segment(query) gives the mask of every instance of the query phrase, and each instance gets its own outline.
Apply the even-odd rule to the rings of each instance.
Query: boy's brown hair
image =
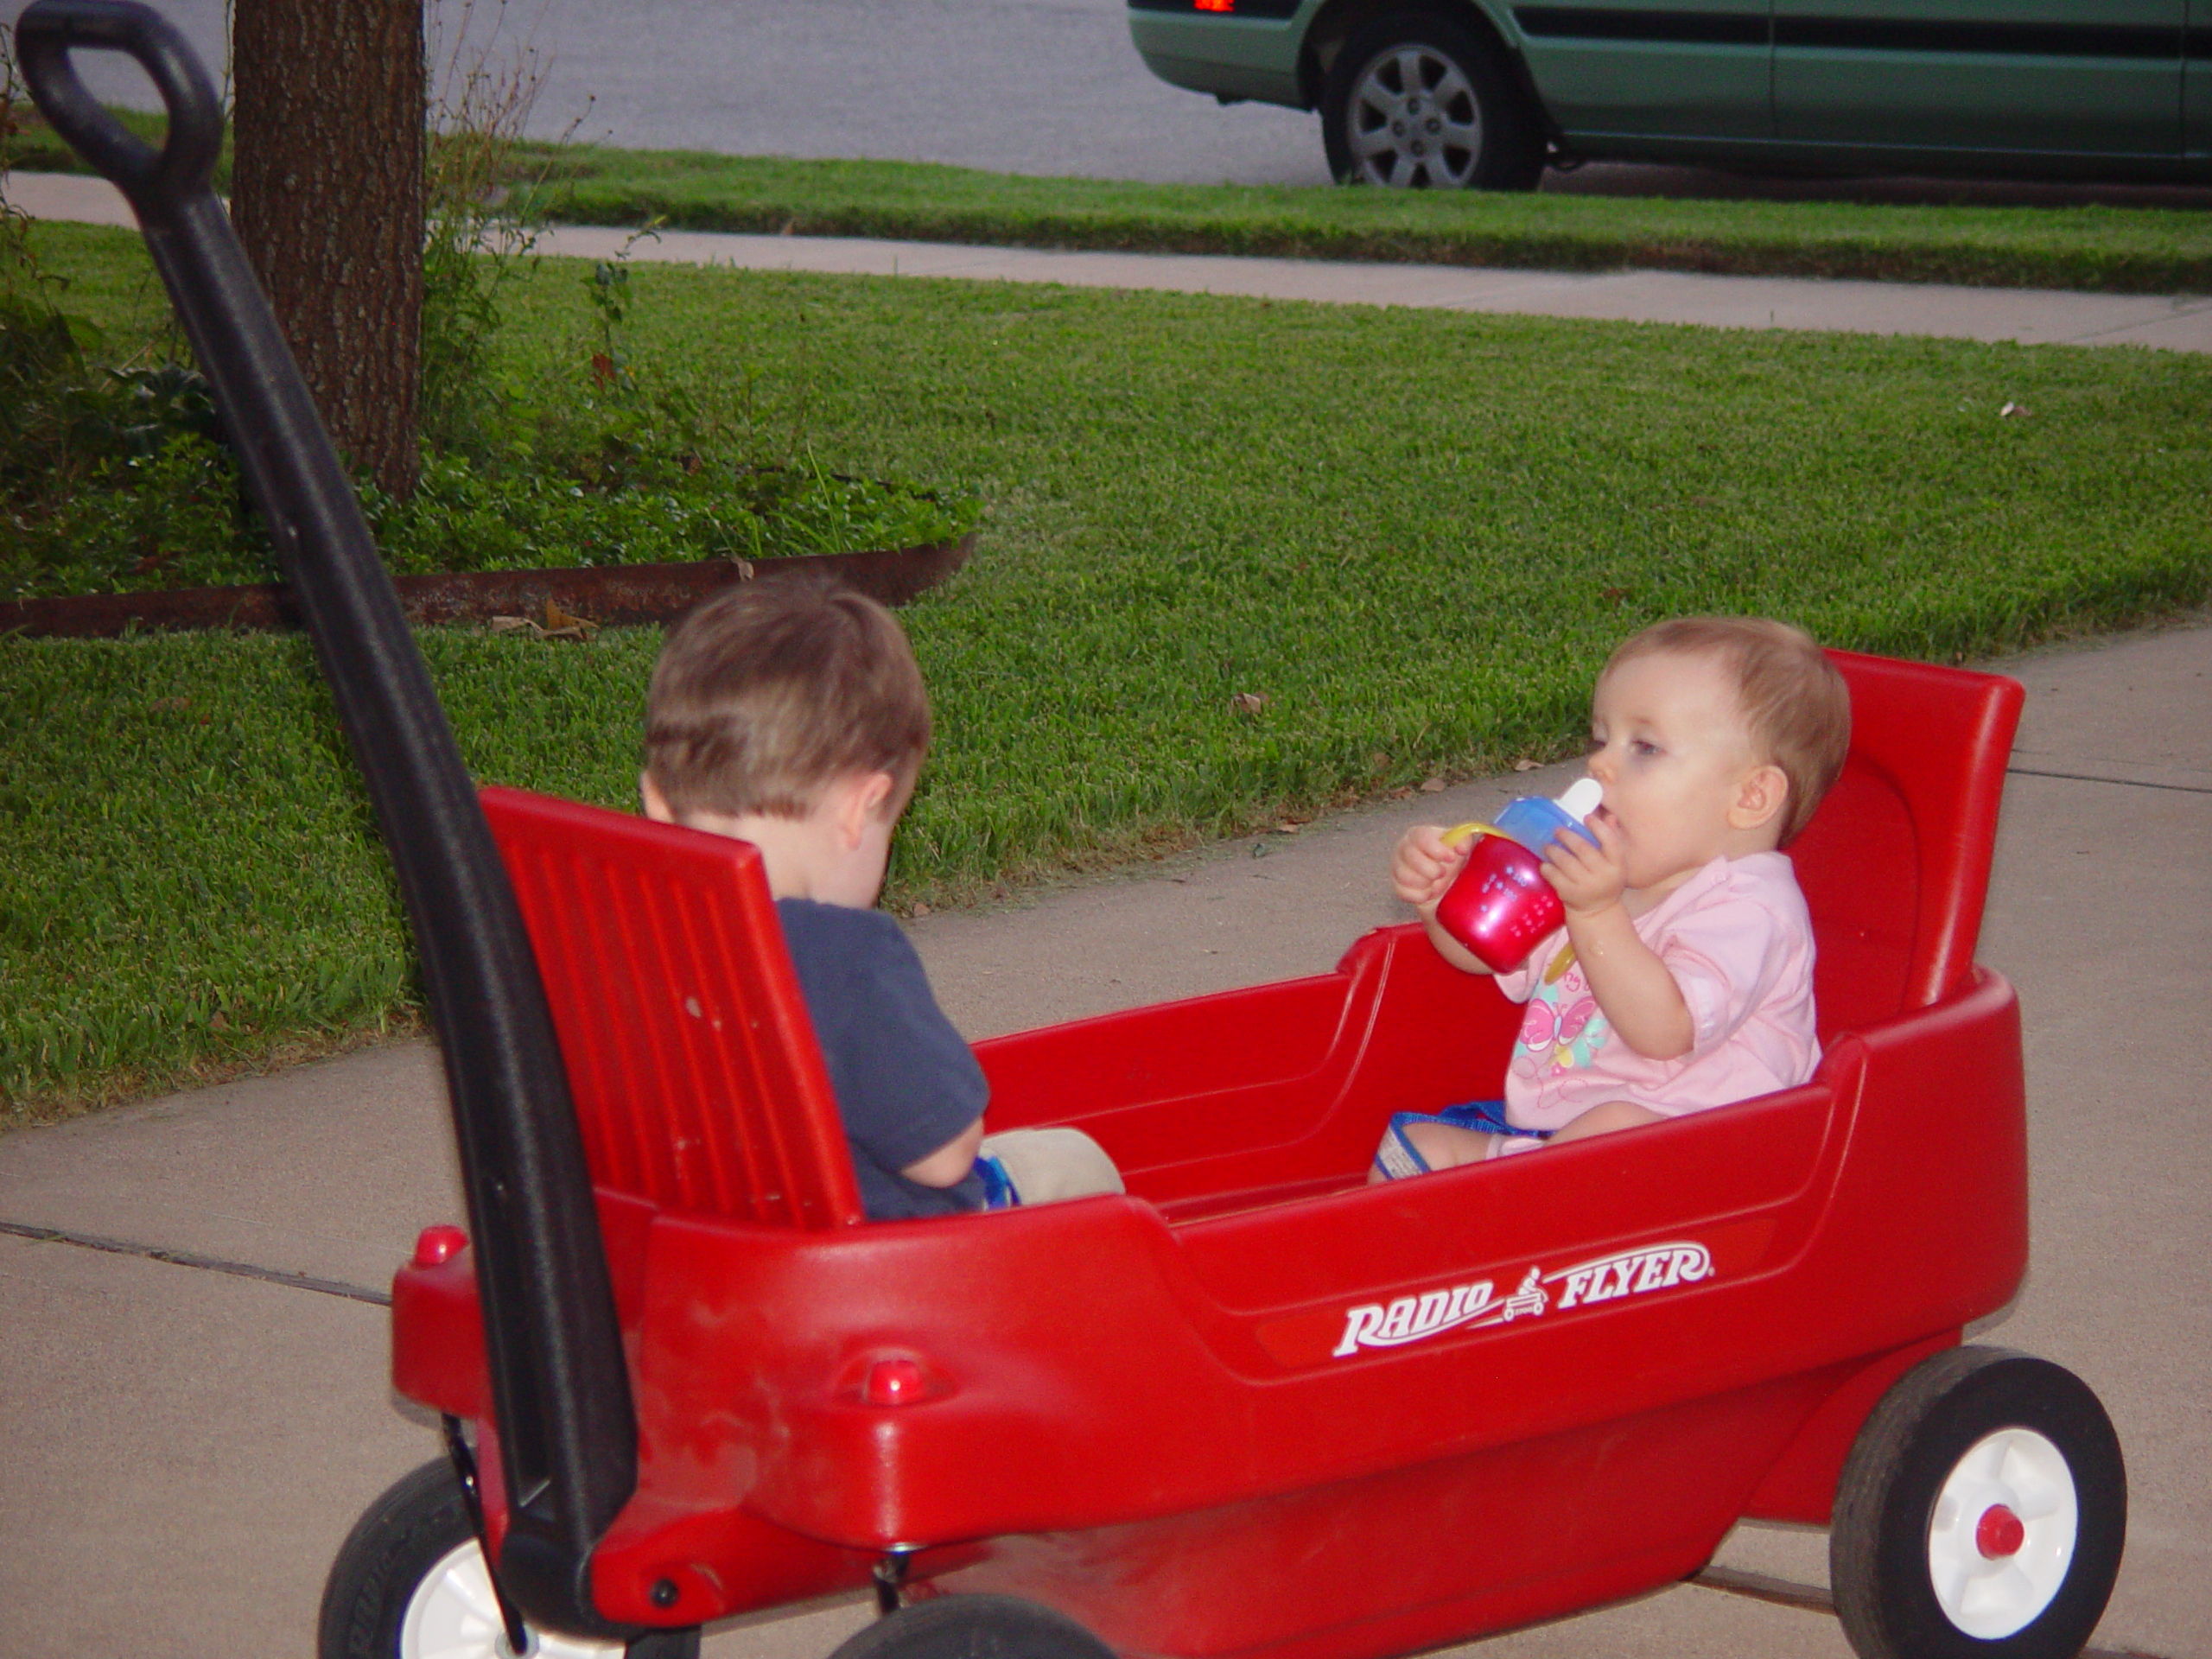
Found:
[[[679,820],[691,812],[804,817],[828,785],[842,776],[882,771],[898,784],[891,799],[902,804],[926,750],[931,730],[928,700],[918,665],[899,622],[877,601],[832,581],[796,576],[750,581],[727,589],[690,611],[665,640],[649,685],[645,768]]]
[[[1790,625],[1764,618],[1697,617],[1663,621],[1642,630],[1617,647],[1600,677],[1632,658],[1664,654],[1705,656],[1718,660],[1734,682],[1742,714],[1759,760],[1780,767],[1789,785],[1777,844],[1785,846],[1802,830],[1842,769],[1851,736],[1849,692],[1839,671],[1809,636]]]

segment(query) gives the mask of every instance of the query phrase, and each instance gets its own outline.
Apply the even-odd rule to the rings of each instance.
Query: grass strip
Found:
[[[1597,270],[1637,267],[1699,272],[2177,294],[2212,292],[2212,216],[2188,210],[2094,206],[2031,207],[1645,199],[1298,187],[1196,186],[1026,176],[927,163],[757,157],[535,143],[518,146],[511,162],[517,179],[541,180],[532,207],[555,221],[632,226],[656,219],[687,230],[847,236],[1027,246]],[[83,170],[50,131],[30,126],[16,141],[18,167]],[[158,128],[157,118],[135,116],[142,131]]]
[[[1621,635],[1654,617],[1719,609],[1785,615],[1834,645],[1938,659],[1977,655],[2200,604],[2212,594],[2212,363],[2178,353],[1576,322],[1167,295],[647,266],[634,272],[636,352],[740,378],[832,468],[960,481],[990,504],[969,570],[904,613],[937,703],[939,738],[895,849],[892,902],[952,903],[995,887],[1116,862],[1576,747],[1596,666]],[[105,642],[0,640],[0,1088],[16,1122],[407,1016],[412,974],[396,898],[306,645],[297,638],[169,636]],[[423,644],[469,765],[480,778],[626,807],[634,791],[640,706],[657,632],[610,630],[588,647],[430,629]],[[516,295],[499,372],[543,375],[588,325],[581,268],[548,260]],[[41,249],[117,328],[143,302],[143,257],[125,233],[47,226]]]
[[[2101,206],[2024,207],[1647,199],[1301,187],[1165,185],[1009,175],[935,164],[867,161],[817,161],[579,148],[538,194],[544,213],[563,222],[636,226],[655,217],[683,229],[865,237],[1010,245],[1585,270],[1644,268],[1713,273],[2160,293],[2212,291],[2212,220],[2200,212]]]

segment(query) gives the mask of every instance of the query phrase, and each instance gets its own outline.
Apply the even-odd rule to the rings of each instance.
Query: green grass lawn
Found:
[[[1650,618],[1716,608],[1782,614],[1838,645],[1949,659],[2195,605],[2212,593],[2212,362],[2179,354],[1598,324],[1030,287],[653,268],[636,270],[638,353],[753,382],[764,410],[834,469],[980,490],[989,506],[969,570],[904,613],[936,699],[940,737],[895,854],[893,901],[953,902],[996,885],[1100,865],[1574,745],[1594,668],[1620,635]],[[0,1084],[19,1119],[376,1026],[404,1007],[409,971],[396,905],[301,640],[179,635],[111,642],[0,641]],[[438,630],[423,642],[470,763],[481,778],[626,804],[654,632],[608,632],[586,648]],[[146,302],[128,235],[53,226],[41,245],[115,328]],[[548,262],[513,303],[505,372],[522,377],[587,323],[581,270]]]
[[[512,166],[518,179],[543,180],[537,203],[552,219],[581,224],[637,225],[658,216],[677,228],[965,241],[1020,245],[1466,264],[1574,270],[1643,267],[1723,273],[1862,278],[2160,293],[2212,291],[2212,215],[2180,209],[1730,201],[1287,187],[1185,186],[1005,175],[935,164],[760,157],[536,143],[520,146]],[[82,169],[52,133],[34,124],[14,142],[20,168]],[[155,118],[124,117],[150,137]]]

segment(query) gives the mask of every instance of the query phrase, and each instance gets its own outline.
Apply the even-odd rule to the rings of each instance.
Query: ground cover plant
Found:
[[[486,40],[471,40],[474,7],[465,5],[441,57],[426,163],[418,481],[404,499],[358,480],[371,527],[390,567],[410,574],[830,554],[950,541],[973,525],[973,498],[910,480],[833,474],[807,448],[803,403],[773,430],[758,418],[743,365],[701,378],[681,360],[636,359],[631,349],[634,297],[626,256],[595,263],[583,277],[585,327],[540,340],[534,375],[502,374],[489,356],[510,284],[531,268],[537,220],[507,197],[527,197],[553,173],[564,147],[520,143],[538,84],[531,54],[501,50],[496,18]],[[11,166],[79,165],[22,99],[12,61],[0,40],[0,396],[10,416],[0,435],[0,600],[264,582],[276,575],[273,550],[251,512],[207,385],[191,368],[179,331],[158,307],[117,333],[99,321],[115,308],[100,270],[48,269],[25,219],[9,207],[3,181]],[[122,124],[150,144],[164,142],[162,116],[114,110]],[[226,133],[215,183],[226,185],[231,152]]]
[[[416,492],[399,500],[358,480],[371,526],[391,569],[418,573],[772,557],[912,546],[957,538],[973,524],[976,504],[967,494],[903,479],[836,476],[808,449],[803,407],[772,426],[759,418],[744,365],[702,378],[683,361],[634,359],[629,346],[633,307],[627,260],[598,261],[576,280],[589,305],[580,324],[537,340],[543,356],[531,376],[501,372],[485,359],[486,340],[498,331],[497,295],[527,268],[526,233],[499,257],[470,258],[435,238],[428,314],[423,458]],[[10,429],[0,438],[0,600],[225,585],[273,580],[274,550],[252,513],[206,384],[182,362],[186,348],[164,321],[102,327],[118,298],[108,276],[49,274],[32,255],[14,283],[0,283],[0,389],[10,404]],[[69,226],[52,226],[35,240],[61,251],[90,245]]]
[[[963,480],[990,504],[969,569],[904,613],[937,701],[939,738],[894,854],[893,904],[952,902],[1002,885],[1126,860],[1576,747],[1592,672],[1618,636],[1651,617],[1723,607],[1783,614],[1836,645],[1950,659],[2202,603],[2212,584],[2203,531],[2212,485],[2212,363],[2180,354],[1567,322],[1211,298],[640,267],[638,346],[715,373],[752,367],[764,419],[789,419],[802,396],[817,456],[833,472]],[[296,637],[162,636],[106,642],[0,640],[0,1084],[18,1121],[404,1018],[410,976],[398,912],[304,643]],[[610,630],[588,646],[432,629],[423,643],[469,763],[481,778],[625,806],[634,791],[639,701],[657,632]],[[534,341],[589,326],[583,267],[550,263],[518,289],[493,358],[500,374],[536,373]],[[139,255],[124,233],[73,230],[72,263],[110,329],[128,326]]]
[[[1657,269],[2158,293],[2202,293],[2212,288],[2212,223],[2202,212],[2154,207],[1868,204],[1827,201],[1734,201],[1288,187],[1193,186],[1005,175],[936,164],[764,157],[537,143],[518,144],[505,163],[513,186],[531,188],[536,208],[563,222],[634,226],[658,219],[677,228],[979,242],[1001,245],[1481,264],[1556,270]],[[17,141],[22,168],[82,170],[52,135],[33,129]]]

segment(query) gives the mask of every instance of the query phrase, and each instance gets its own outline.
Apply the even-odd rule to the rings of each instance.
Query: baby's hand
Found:
[[[1625,890],[1624,860],[1620,831],[1602,810],[1587,819],[1589,830],[1598,838],[1595,845],[1571,830],[1556,836],[1543,854],[1544,874],[1568,912],[1585,915],[1600,912],[1620,901]]]
[[[1398,897],[1426,913],[1440,901],[1468,857],[1471,842],[1454,847],[1446,844],[1444,826],[1418,825],[1406,831],[1395,850],[1391,869],[1393,886]]]

